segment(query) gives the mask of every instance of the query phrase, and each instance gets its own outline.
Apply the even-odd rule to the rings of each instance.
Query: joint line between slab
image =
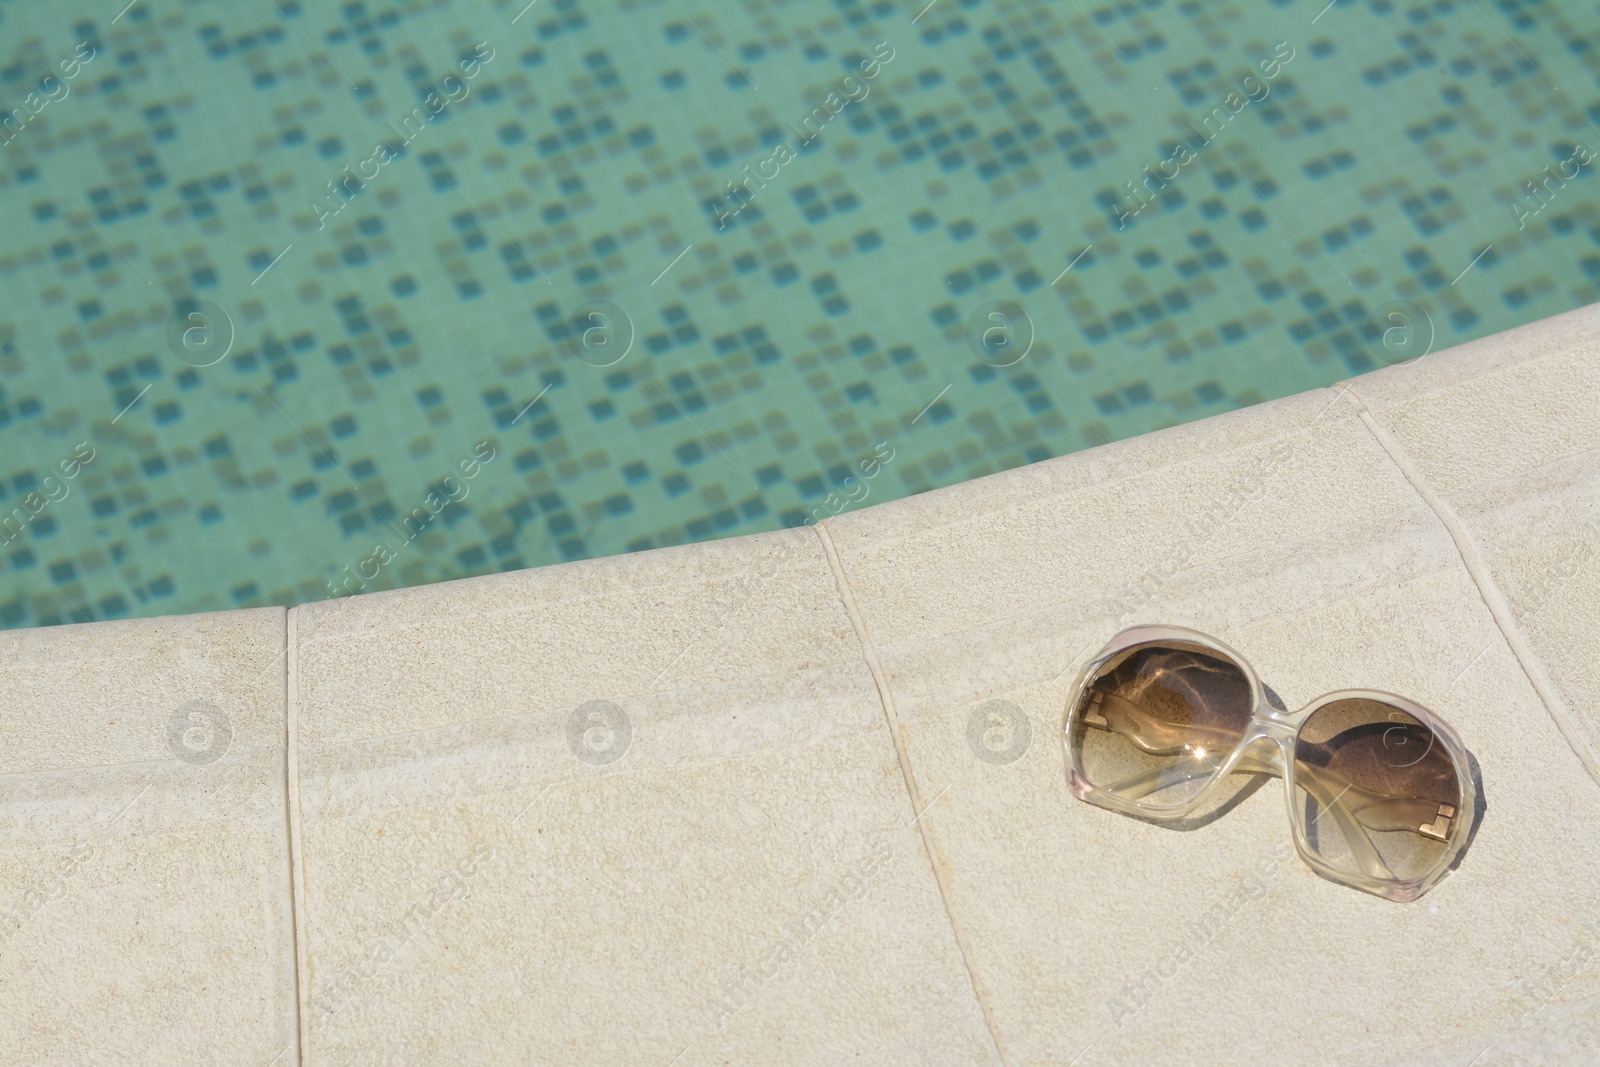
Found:
[[[298,657],[297,612],[291,608],[286,614],[285,670],[286,741],[285,760],[285,779],[292,911],[296,982],[296,1063],[303,1067],[309,1054],[310,992],[305,901],[303,877],[302,828],[298,764],[297,667]]]
[[[973,966],[972,952],[953,914],[950,887],[942,873],[927,822],[921,817],[931,802],[925,804],[915,775],[912,769],[889,683],[845,572],[835,544],[824,522],[815,525],[845,610],[861,646],[862,653],[877,690],[918,827],[945,913],[975,996],[1001,1063],[1010,1064],[990,1003],[990,999]]]
[[[1554,692],[1540,662],[1517,628],[1512,610],[1450,504],[1429,486],[1400,444],[1376,419],[1362,397],[1347,387],[1335,386],[1406,479],[1444,526],[1490,614],[1510,650],[1560,733],[1591,778],[1600,786],[1600,762],[1584,741]]]

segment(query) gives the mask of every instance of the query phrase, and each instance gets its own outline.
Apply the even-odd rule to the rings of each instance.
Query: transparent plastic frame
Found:
[[[1326,693],[1292,714],[1274,705],[1256,671],[1242,655],[1219,640],[1185,627],[1143,624],[1120,632],[1080,671],[1069,698],[1063,740],[1070,789],[1076,798],[1103,808],[1144,819],[1165,822],[1183,820],[1206,806],[1234,773],[1265,774],[1284,779],[1285,801],[1297,853],[1310,868],[1329,880],[1399,902],[1416,900],[1450,872],[1470,837],[1477,797],[1467,751],[1453,729],[1430,710],[1404,697],[1382,691],[1350,689]],[[1460,797],[1439,857],[1428,870],[1414,877],[1380,877],[1344,869],[1327,862],[1310,842],[1304,813],[1297,803],[1297,775],[1307,778],[1306,793],[1315,797],[1315,768],[1297,766],[1295,752],[1302,728],[1317,710],[1344,700],[1373,701],[1411,716],[1430,731],[1449,759]],[[1196,793],[1175,805],[1119,796],[1095,785],[1084,772],[1072,740],[1091,685],[1115,667],[1115,662],[1145,646],[1163,646],[1169,643],[1206,649],[1237,667],[1249,684],[1252,707],[1243,735]],[[1339,796],[1322,808],[1333,815],[1342,830],[1352,827],[1364,834]]]

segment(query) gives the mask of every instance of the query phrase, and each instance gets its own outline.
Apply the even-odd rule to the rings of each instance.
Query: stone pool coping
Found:
[[[1077,1064],[1312,1061],[1378,1063],[1587,1062],[1600,1038],[1600,840],[1600,365],[1600,304],[1336,385],[784,531],[306,605],[0,633],[0,1062],[449,1063]],[[1485,809],[1460,868],[1420,902],[1400,906],[1320,880],[1290,854],[1282,801],[1270,784],[1206,827],[1177,833],[1079,804],[1064,788],[1059,722],[1072,673],[1114,632],[1139,621],[1204,629],[1241,650],[1292,708],[1334,688],[1361,686],[1409,694],[1454,722],[1480,768]]]

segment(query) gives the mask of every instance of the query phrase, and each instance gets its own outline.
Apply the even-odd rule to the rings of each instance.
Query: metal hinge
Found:
[[[1426,823],[1419,827],[1419,832],[1428,837],[1441,841],[1447,841],[1456,813],[1456,806],[1440,803],[1436,819],[1432,824]]]

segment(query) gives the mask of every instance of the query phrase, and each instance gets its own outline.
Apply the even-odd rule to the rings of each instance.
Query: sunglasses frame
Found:
[[[1450,872],[1469,837],[1478,799],[1466,749],[1452,727],[1428,709],[1407,698],[1377,690],[1351,689],[1328,692],[1293,713],[1274,708],[1254,667],[1235,650],[1215,638],[1187,628],[1167,625],[1140,625],[1120,631],[1078,674],[1067,705],[1063,739],[1069,790],[1080,800],[1116,812],[1162,822],[1181,820],[1196,812],[1213,796],[1248,754],[1271,767],[1285,782],[1285,801],[1296,850],[1303,862],[1329,880],[1401,903],[1416,900]],[[1321,858],[1311,847],[1296,796],[1294,749],[1302,727],[1316,711],[1335,701],[1360,698],[1385,704],[1411,716],[1429,729],[1450,759],[1461,795],[1442,856],[1425,874],[1414,878],[1380,878],[1337,868]],[[1252,699],[1251,720],[1242,737],[1196,794],[1182,803],[1162,805],[1126,798],[1102,790],[1087,779],[1072,746],[1073,733],[1088,685],[1116,658],[1140,646],[1171,642],[1203,648],[1226,658],[1241,671],[1249,683]],[[1271,754],[1259,758],[1264,747]]]

